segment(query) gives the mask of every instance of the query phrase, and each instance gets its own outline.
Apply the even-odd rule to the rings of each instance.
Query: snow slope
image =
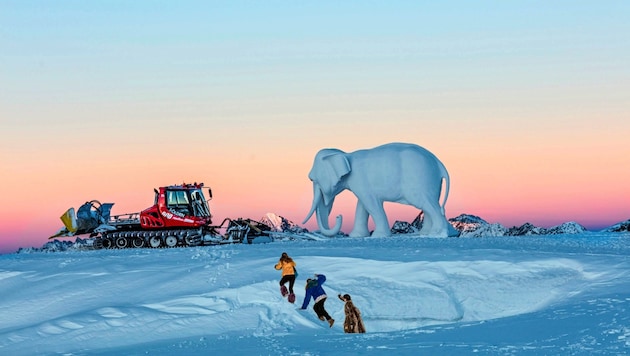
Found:
[[[67,355],[115,354],[138,355],[200,354],[302,355],[423,354],[629,354],[630,346],[630,233],[584,233],[576,235],[462,238],[429,238],[406,236],[387,238],[341,238],[312,241],[279,241],[263,244],[167,249],[142,249],[19,253],[0,256],[0,355],[62,354]],[[325,306],[336,322],[332,329],[316,318],[310,302],[308,310],[300,310],[305,278],[320,272],[329,278],[324,286],[329,296]],[[284,250],[297,261],[296,305],[291,304],[280,296],[277,283],[281,275],[273,267]],[[336,298],[337,293],[349,293],[364,316],[367,334],[343,334],[343,303]]]

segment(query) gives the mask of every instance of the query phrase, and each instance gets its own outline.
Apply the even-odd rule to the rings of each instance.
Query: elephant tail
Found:
[[[445,216],[445,206],[448,198],[450,187],[450,177],[447,170],[446,169],[442,162],[438,159],[438,162],[441,174],[441,179],[444,179],[445,184],[445,188],[443,200],[441,204],[440,204],[442,215]]]

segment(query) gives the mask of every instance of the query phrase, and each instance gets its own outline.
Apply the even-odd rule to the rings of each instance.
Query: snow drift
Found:
[[[585,233],[576,235],[550,235],[521,237],[431,238],[401,235],[395,238],[352,238],[280,240],[256,245],[240,244],[171,249],[76,250],[54,253],[23,253],[0,256],[0,287],[4,294],[0,304],[0,353],[8,355],[57,354],[124,354],[129,355],[162,354],[250,354],[416,354],[420,351],[432,354],[476,353],[489,354],[622,354],[630,352],[630,235],[622,233]],[[315,273],[326,273],[327,310],[338,321],[332,329],[317,319],[312,309],[301,311],[281,297],[278,288],[279,273],[273,267],[282,252],[288,251],[298,264],[297,304],[302,301],[304,280]],[[343,304],[334,295],[349,293],[362,313],[367,334],[343,334]]]

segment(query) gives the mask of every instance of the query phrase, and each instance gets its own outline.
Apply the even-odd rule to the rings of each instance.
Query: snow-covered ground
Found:
[[[586,233],[574,235],[512,236],[477,238],[429,238],[406,236],[383,238],[306,240],[169,249],[143,249],[16,253],[0,256],[0,355],[60,354],[64,355],[105,354],[127,355],[216,354],[263,355],[450,354],[615,355],[630,354],[630,233]],[[329,296],[325,306],[336,321],[332,328],[317,319],[310,304],[308,310],[300,310],[305,279],[318,272],[328,276],[324,287]],[[280,296],[278,282],[281,274],[272,267],[285,250],[295,259],[299,273],[294,306]],[[364,317],[367,334],[343,334],[343,303],[336,298],[337,293],[350,294]]]

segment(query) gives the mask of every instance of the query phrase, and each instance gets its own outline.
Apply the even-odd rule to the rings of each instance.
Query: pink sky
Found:
[[[15,2],[2,8],[0,23],[13,30],[0,37],[2,54],[0,104],[1,213],[0,252],[13,252],[19,247],[40,246],[62,225],[58,217],[67,209],[93,199],[115,203],[112,213],[138,212],[152,204],[154,187],[201,180],[214,191],[215,199],[210,203],[218,224],[225,216],[258,218],[270,211],[300,223],[310,208],[312,191],[307,175],[316,151],[327,146],[352,151],[391,142],[412,142],[429,149],[442,160],[451,174],[452,186],[446,209],[449,218],[466,212],[509,227],[529,222],[546,227],[572,220],[595,229],[630,219],[629,119],[630,55],[626,40],[630,25],[621,14],[627,12],[627,4],[572,3],[570,13],[562,5],[521,3],[487,4],[391,2],[386,5],[319,2],[315,5],[196,2],[194,7],[171,2],[158,6],[141,0],[123,4],[44,2]],[[333,212],[346,215],[343,231],[349,232],[354,211],[354,198],[343,196]],[[391,206],[390,220],[411,220],[417,212]]]

